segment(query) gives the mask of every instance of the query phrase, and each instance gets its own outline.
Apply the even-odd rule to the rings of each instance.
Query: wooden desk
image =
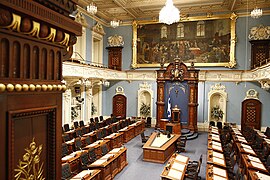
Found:
[[[76,151],[72,153],[66,156],[65,156],[61,159],[62,163],[66,163],[66,162],[70,164],[71,171],[76,173],[77,171],[78,173],[79,169],[80,156],[82,152],[88,152],[86,151]]]
[[[167,119],[160,119],[160,129],[165,130],[166,130],[166,124],[170,121]]]
[[[81,179],[86,180],[102,180],[101,177],[101,171],[99,170],[84,170],[82,171],[78,174],[70,179],[73,180],[83,180]]]
[[[233,141],[236,142],[243,143],[244,144],[248,144],[246,145],[250,144],[246,141],[245,137],[241,136],[242,135],[237,135],[233,134],[232,137]]]
[[[109,144],[110,140],[99,140],[83,148],[84,149],[94,148],[95,150],[95,152],[98,158],[100,158],[102,155],[101,147],[103,144],[107,144],[108,148],[110,149],[110,148]]]
[[[106,140],[110,140],[109,143],[110,150],[111,149],[117,148],[121,147],[124,142],[123,141],[123,133],[115,133],[111,134],[105,137],[104,139]]]
[[[175,134],[173,134],[173,137],[160,147],[153,147],[152,144],[155,139],[157,135],[157,132],[154,132],[150,137],[143,147],[143,160],[146,161],[161,163],[163,163],[168,160],[171,155],[175,152],[175,143],[180,136],[181,135]]]
[[[145,129],[145,121],[138,121],[134,123],[129,126],[134,126],[135,130],[134,128],[135,137],[136,136],[142,133]]]
[[[217,142],[221,142],[220,137],[220,136],[216,134],[208,133],[208,140],[217,141]]]
[[[235,143],[236,145],[236,146],[238,153],[245,154],[250,154],[256,156],[257,156],[255,152],[253,150],[249,145],[239,143]]]
[[[135,130],[134,126],[128,126],[126,127],[121,129],[118,131],[123,133],[123,139],[124,143],[126,143],[135,137]]]
[[[206,180],[228,180],[228,174],[226,170],[226,169],[221,168],[214,165],[207,164],[206,171]]]
[[[96,135],[96,131],[91,131],[93,132],[90,132],[86,134],[83,135],[83,137],[88,137],[89,136],[90,137],[90,141],[93,142],[95,142],[97,139]]]
[[[223,167],[221,168],[226,168],[226,165],[224,155],[222,153],[215,151],[214,151],[211,149],[208,150],[207,162],[208,164],[212,164],[216,166]]]
[[[269,180],[270,178],[270,176],[263,173],[258,172],[254,170],[249,170],[248,173],[249,173],[248,178],[250,180]]]
[[[115,153],[109,153],[105,155],[99,159],[95,161],[95,162],[88,166],[91,169],[97,169],[101,170],[101,174],[102,180],[111,180],[116,174],[122,170],[121,168],[121,164],[119,167],[118,164],[120,160],[121,162],[121,156],[123,159],[123,157],[125,158],[124,162],[128,162],[126,160],[126,148],[124,147],[118,149],[120,150]]]
[[[182,155],[173,154],[166,165],[161,174],[161,176],[160,174],[162,180],[183,180],[185,176],[185,173],[189,159],[190,158]]]
[[[214,141],[213,142],[210,138],[210,140],[208,140],[208,149],[212,149],[219,152],[223,153],[223,151],[222,144],[220,142]]]
[[[249,155],[245,154],[241,154],[241,160],[243,161],[241,161],[244,167],[247,167],[243,169],[245,169],[245,173],[248,177],[248,172],[246,171],[253,170],[258,171],[264,173],[269,174],[269,173],[263,164],[260,160],[259,158]]]

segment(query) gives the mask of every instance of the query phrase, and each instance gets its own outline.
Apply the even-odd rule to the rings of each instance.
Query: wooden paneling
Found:
[[[116,95],[113,98],[113,115],[117,117],[126,118],[126,108],[127,100],[125,96],[120,94]]]
[[[241,122],[241,126],[244,130],[245,127],[252,127],[256,129],[260,130],[261,126],[261,103],[259,100],[255,99],[247,99],[242,102],[242,111]]]

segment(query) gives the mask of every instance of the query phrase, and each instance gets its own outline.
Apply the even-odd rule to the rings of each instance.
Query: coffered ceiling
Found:
[[[158,20],[159,12],[164,5],[167,0],[78,0],[80,6],[84,8],[93,1],[97,5],[98,11],[96,17],[106,22],[110,21],[114,18],[118,19],[125,23],[129,23],[135,20]],[[229,14],[232,12],[241,13],[243,14],[251,11],[256,6],[263,9],[264,11],[269,13],[270,7],[270,0],[173,0],[174,5],[179,8],[181,16],[188,16],[212,14]]]

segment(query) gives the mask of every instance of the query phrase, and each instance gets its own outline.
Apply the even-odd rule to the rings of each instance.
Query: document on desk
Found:
[[[213,178],[213,180],[228,180],[224,177],[220,177],[222,176],[216,175],[214,173]]]
[[[250,161],[250,162],[254,168],[255,167],[261,169],[266,170],[266,169],[262,163],[258,163],[254,161]]]
[[[226,166],[225,165],[224,159],[220,159],[220,158],[213,157],[213,162],[219,164]]]
[[[251,154],[256,154],[252,149],[246,148],[243,147],[244,151]]]
[[[115,148],[108,153],[117,153],[122,149],[120,148]]]
[[[71,179],[80,179],[80,180],[84,178],[85,176],[89,175],[90,177],[90,174],[94,173],[94,170],[84,170],[82,171]]]
[[[220,143],[220,139],[219,136],[213,136],[215,134],[212,134],[212,139],[212,140],[219,141]]]
[[[247,155],[250,160],[253,161],[260,163],[261,163],[261,160],[259,158],[249,155]]]
[[[243,144],[240,145],[244,148],[251,149],[252,151],[252,149],[249,145]]]
[[[185,156],[178,154],[175,159],[175,160],[183,163],[187,163],[189,158]]]
[[[268,175],[263,174],[258,172],[256,172],[257,177],[258,175],[259,180],[269,180],[270,178],[270,176]]]
[[[103,156],[99,159],[106,159],[106,160],[114,156],[114,154],[107,154]]]
[[[213,174],[216,174],[220,176],[227,177],[227,175],[226,170],[216,167],[213,167]]]
[[[221,146],[212,145],[212,149],[220,151],[223,151]]]
[[[213,157],[218,157],[216,158],[224,159],[224,155],[221,153],[214,151],[213,152]]]
[[[177,170],[171,169],[170,168],[168,175],[166,175],[176,180],[180,180],[183,174],[183,172]]]
[[[173,169],[178,170],[183,172],[185,170],[185,166],[187,165],[180,163],[179,163],[175,161],[174,161],[172,166],[170,167]]]
[[[222,147],[221,146],[221,143],[213,141],[212,140],[212,144],[218,146]]]
[[[99,159],[97,160],[93,163],[90,165],[97,165],[95,166],[101,165],[107,161],[107,159]]]

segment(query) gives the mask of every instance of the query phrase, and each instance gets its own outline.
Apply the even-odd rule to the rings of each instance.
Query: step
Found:
[[[190,130],[188,129],[181,129],[181,133],[182,135],[190,133]]]

